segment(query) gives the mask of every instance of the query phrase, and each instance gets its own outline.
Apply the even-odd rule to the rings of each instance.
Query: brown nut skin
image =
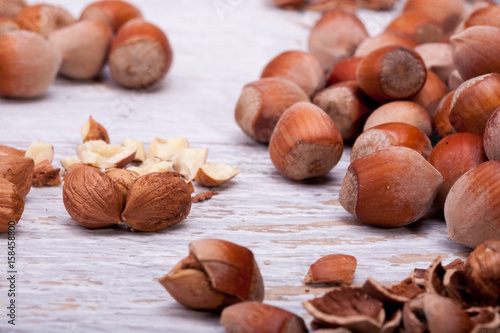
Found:
[[[456,133],[448,136],[437,143],[430,154],[429,161],[441,174],[444,180],[442,185],[436,197],[436,203],[439,208],[443,210],[446,197],[454,183],[465,173],[474,167],[482,163],[488,161],[483,146],[483,139],[478,135],[466,132],[464,133]]]
[[[310,100],[308,96],[298,85],[291,81],[280,77],[270,77],[251,82],[244,87],[235,108],[235,120],[246,135],[260,142],[267,143],[280,117],[287,108],[298,102],[304,101],[309,102]]]
[[[459,132],[471,132],[483,136],[487,122],[492,113],[500,106],[500,94],[497,93],[500,89],[500,73],[492,73],[476,77],[461,84],[455,91],[450,109],[449,118],[451,125]]]
[[[435,73],[431,71],[427,71],[427,76],[426,81],[424,85],[420,91],[415,95],[408,100],[420,105],[425,108],[425,109],[432,118],[441,100],[448,92],[448,87]]]
[[[395,227],[408,225],[416,221],[425,215],[429,209],[443,181],[441,174],[416,151],[405,147],[392,147],[379,150],[358,159],[351,164],[342,184],[339,199],[342,206],[350,213],[363,222],[371,225],[383,227]]]
[[[122,215],[124,220],[129,226],[135,230],[151,232],[161,230],[180,222],[188,216],[191,208],[191,191],[189,185],[181,178],[180,174],[173,172],[154,172],[145,175],[136,180],[128,192],[126,205]]]
[[[27,6],[25,0],[0,0],[0,17],[6,17],[13,18],[17,16],[21,10]]]
[[[308,331],[302,318],[292,313],[277,307],[257,302],[243,302],[226,307],[221,314],[220,322],[224,327],[226,333],[238,333],[243,332],[252,333],[306,333]]]
[[[85,124],[84,127],[86,128],[82,128],[82,132],[83,142],[85,142],[93,140],[101,140],[109,144],[110,142],[109,136],[105,127],[101,125],[101,124],[94,120],[92,116],[90,116],[88,120]]]
[[[451,105],[455,91],[453,90],[443,97],[439,103],[434,114],[432,121],[433,133],[437,137],[438,141],[451,134],[456,133],[456,131],[449,121],[449,114],[451,107]]]
[[[427,160],[428,159],[432,149],[432,144],[428,136],[419,129],[412,125],[398,122],[387,123],[376,126],[369,129],[364,132],[357,138],[352,147],[351,154],[351,162],[352,162],[375,151],[393,146],[400,146],[413,149],[418,152]]]
[[[55,79],[61,63],[61,57],[45,38],[38,34],[30,31],[18,30],[0,34],[0,96],[15,98],[31,98],[40,96],[44,94]]]
[[[0,34],[3,33],[10,31],[19,30],[23,29],[23,28],[20,22],[15,18],[6,18],[0,17]]]
[[[464,23],[464,28],[466,29],[473,26],[492,26],[500,29],[500,22],[498,19],[500,16],[500,5],[496,4],[491,4],[487,6],[476,10],[468,16]]]
[[[338,163],[343,152],[343,141],[340,133],[334,123],[328,115],[312,103],[301,102],[295,104],[285,111],[277,124],[269,143],[269,151],[272,163],[282,175],[292,180],[297,181],[325,175]]]
[[[442,0],[438,2],[431,0],[408,0],[405,4],[403,11],[404,13],[409,12],[418,12],[423,13],[441,24],[445,33],[449,33],[453,31],[460,21],[465,9],[464,2],[461,0]]]
[[[120,85],[126,88],[149,88],[159,83],[167,74],[171,66],[173,58],[173,52],[168,39],[164,32],[156,26],[141,19],[133,19],[122,26],[117,33],[110,48],[108,62],[112,78]]]
[[[33,174],[32,187],[49,186],[61,185],[60,168],[54,168],[48,160],[45,160],[36,164],[34,168]]]
[[[3,145],[0,145],[0,153],[2,153],[8,155],[14,155],[20,157],[25,157],[26,152],[25,150],[21,150],[11,147]]]
[[[18,193],[15,185],[9,181],[3,178],[0,178],[0,233],[4,233],[9,230],[9,226],[11,226],[13,221],[15,226],[20,220],[24,210],[24,200],[22,196]]]
[[[353,55],[355,57],[364,57],[376,50],[383,47],[396,45],[403,46],[410,48],[415,48],[418,44],[415,39],[408,34],[400,31],[386,31],[382,33],[374,36],[369,37],[364,40],[360,44]]]
[[[18,14],[17,18],[22,24],[24,28],[40,34],[44,37],[47,37],[51,32],[73,24],[77,21],[75,19],[68,11],[61,7],[48,4],[36,4],[38,5],[27,6]]]
[[[420,54],[425,64],[427,69],[435,73],[443,82],[447,83],[452,72],[456,69],[452,57],[452,53],[451,46],[447,43],[440,42],[438,43],[429,43],[421,44],[415,47],[415,51]]]
[[[500,106],[493,113],[490,117],[487,123],[485,128],[484,139],[484,147],[486,154],[490,160],[500,160]]]
[[[248,248],[224,240],[214,239],[200,239],[189,244],[190,255],[177,264],[168,274],[162,277],[159,281],[176,301],[189,308],[200,310],[219,311],[229,305],[245,301],[253,301],[262,302],[264,295],[264,287],[263,280],[253,254]]]
[[[117,168],[118,169],[112,169],[105,172],[115,183],[118,187],[122,193],[125,199],[127,198],[128,192],[135,182],[139,177],[138,173],[134,171],[125,169],[121,169]]]
[[[118,32],[119,28],[129,21],[136,18],[142,18],[142,15],[139,9],[127,2],[118,0],[105,0],[94,2],[87,6],[83,11],[79,20],[92,20],[105,22],[111,26],[114,32]]]
[[[442,27],[439,22],[430,17],[426,14],[421,12],[406,12],[401,14],[397,17],[387,26],[386,30],[393,30],[405,32],[414,38],[418,44],[436,42],[441,41],[444,37],[444,32]]]
[[[352,56],[359,44],[369,35],[363,23],[355,14],[340,10],[334,10],[324,13],[320,19],[311,30],[308,39],[308,47],[310,52],[316,56],[324,70],[329,70],[337,63],[344,58]]]
[[[476,247],[482,242],[489,239],[500,239],[500,161],[493,160],[483,163],[472,169],[457,180],[449,192],[444,205],[444,213],[445,219],[448,229],[448,235],[451,240],[455,242],[460,243],[472,248]]]
[[[365,93],[375,100],[382,103],[399,99],[405,99],[411,97],[419,92],[425,84],[427,73],[424,63],[420,55],[412,49],[398,45],[394,45],[380,48],[366,55],[357,67],[356,77],[359,85]]]
[[[33,159],[29,158],[25,158],[13,155],[0,155],[0,178],[4,178],[9,181],[13,183],[16,187],[17,191],[23,198],[27,196],[30,191],[33,177],[34,163]]]
[[[316,57],[311,53],[303,51],[287,51],[280,54],[273,59],[266,65],[261,74],[261,78],[274,77],[281,77],[292,81],[302,88],[308,96],[313,96],[315,92],[316,92],[324,87],[326,83],[326,79],[323,68]]]
[[[356,73],[359,63],[362,61],[363,57],[349,57],[339,61],[331,70],[328,75],[327,82],[328,85],[332,85],[338,83],[346,81],[356,80]]]

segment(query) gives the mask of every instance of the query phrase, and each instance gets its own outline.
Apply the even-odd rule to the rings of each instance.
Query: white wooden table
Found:
[[[414,267],[427,267],[438,254],[445,263],[468,254],[468,249],[448,240],[445,222],[437,211],[431,212],[423,220],[405,228],[383,229],[366,226],[358,222],[339,205],[338,198],[341,183],[349,163],[348,146],[339,164],[325,178],[299,183],[288,181],[276,172],[269,159],[266,146],[255,143],[244,135],[234,121],[233,110],[243,85],[258,78],[263,67],[275,55],[287,49],[306,49],[307,33],[319,14],[283,11],[272,7],[266,0],[185,0],[181,1],[135,0],[146,18],[162,27],[167,33],[174,51],[173,67],[159,89],[151,92],[123,90],[112,83],[107,74],[98,82],[74,82],[59,78],[42,99],[26,101],[0,99],[0,143],[22,148],[39,138],[55,146],[55,165],[61,158],[76,155],[76,145],[81,142],[80,127],[90,114],[107,128],[112,142],[119,144],[127,137],[148,143],[154,138],[187,137],[193,147],[209,147],[209,161],[221,161],[240,168],[242,173],[220,189],[220,194],[211,200],[193,205],[190,217],[170,229],[154,233],[131,232],[121,228],[91,230],[81,227],[71,220],[62,203],[62,187],[34,188],[27,197],[24,215],[17,228],[17,314],[15,330],[7,322],[6,312],[7,292],[7,235],[0,234],[0,331],[29,332],[224,332],[216,314],[191,311],[177,304],[157,281],[187,254],[189,241],[202,238],[222,238],[248,247],[254,252],[264,278],[266,291],[265,302],[282,307],[303,316],[307,323],[311,319],[300,303],[324,292],[326,288],[311,288],[301,284],[310,264],[326,254],[341,253],[355,255],[358,261],[354,284],[362,284],[370,275],[382,282],[402,281]],[[363,11],[359,14],[372,34],[378,33],[394,14]],[[83,0],[59,0],[50,2],[64,6],[77,16],[88,2]],[[197,186],[197,193],[206,190]]]

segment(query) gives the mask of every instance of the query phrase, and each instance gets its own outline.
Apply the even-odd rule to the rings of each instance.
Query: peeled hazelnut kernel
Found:
[[[291,81],[280,77],[270,77],[249,83],[243,89],[235,108],[235,120],[246,135],[260,142],[268,142],[275,127],[279,119],[285,110],[292,105],[298,102],[305,101],[309,102],[310,100],[308,96],[298,85]]]
[[[444,213],[445,219],[448,229],[448,236],[452,241],[463,244],[472,248],[476,247],[482,242],[489,239],[500,239],[500,161],[494,160],[482,163],[461,176],[454,184],[449,192],[444,205]]]
[[[135,182],[140,176],[137,172],[131,170],[125,169],[110,169],[105,172],[113,181],[118,187],[126,200],[128,192]]]
[[[48,41],[62,54],[62,62],[60,74],[71,79],[92,79],[100,74],[104,66],[107,53],[113,34],[111,28],[105,22],[91,21],[81,21],[60,29],[53,32],[48,35]]]
[[[68,157],[66,158],[62,158],[60,161],[62,167],[67,171],[71,165],[77,164],[81,164],[83,162],[78,158],[72,157]]]
[[[173,162],[165,161],[155,157],[151,158],[147,158],[140,166],[136,166],[128,167],[127,170],[133,171],[142,176],[148,173],[157,172],[162,172],[173,171]]]
[[[138,18],[142,18],[142,15],[138,8],[127,2],[118,0],[104,0],[94,2],[87,6],[83,11],[80,18],[82,20],[101,21],[110,25],[115,33],[117,32],[122,25],[132,19]]]
[[[136,149],[136,154],[133,161],[136,162],[144,162],[146,159],[146,155],[143,143],[137,140],[125,139],[122,144],[122,146],[127,147],[131,147]]]
[[[216,162],[214,163],[208,163],[201,166],[198,171],[194,179],[203,186],[212,187],[220,186],[233,178],[240,173],[240,170],[223,163]]]
[[[25,157],[26,151],[3,145],[0,145],[0,153],[2,153],[5,155],[13,155],[21,157]]]
[[[372,52],[365,56],[358,66],[356,75],[358,83],[362,90],[368,95],[379,102],[386,102],[398,99],[405,99],[411,97],[419,92],[425,84],[427,73],[422,57],[412,49],[398,45],[394,45],[380,48]]]
[[[128,191],[126,205],[122,215],[124,222],[134,230],[145,231],[151,232],[161,230],[178,223],[185,219],[189,214],[191,207],[191,191],[188,185],[180,176],[180,174],[173,172],[153,172],[139,177]]]
[[[0,17],[16,17],[23,8],[27,6],[25,0],[0,0]]]
[[[220,322],[224,327],[226,333],[254,332],[267,333],[307,333],[308,331],[302,318],[292,313],[277,307],[257,302],[242,302],[226,307],[221,314]]]
[[[425,108],[428,113],[431,117],[433,116],[441,99],[448,93],[448,87],[435,73],[431,71],[427,71],[427,76],[425,84],[419,92],[408,100],[418,104]]]
[[[106,129],[101,124],[97,122],[90,116],[88,120],[84,124],[81,129],[81,136],[84,142],[95,140],[101,140],[109,144],[110,140]]]
[[[413,149],[422,155],[426,160],[428,159],[432,149],[432,144],[427,135],[413,125],[397,122],[386,123],[371,128],[360,134],[352,146],[351,157],[350,161],[352,162],[375,151],[394,146],[399,146]]]
[[[47,159],[50,163],[53,161],[54,153],[54,149],[52,144],[46,143],[41,140],[32,143],[28,147],[25,156],[33,159],[35,165],[36,165]]]
[[[359,87],[356,81],[347,81],[332,85],[318,92],[312,102],[326,112],[336,125],[341,134],[344,141],[350,141],[355,140],[358,135],[362,132],[364,123],[369,114],[379,105],[365,94]]]
[[[456,131],[451,124],[449,120],[449,114],[453,97],[455,91],[453,90],[443,97],[437,107],[432,120],[432,125],[434,134],[436,135],[438,140],[440,140],[447,136],[451,134],[456,133]]]
[[[492,73],[476,77],[464,82],[455,91],[450,108],[449,119],[452,126],[459,132],[471,132],[483,136],[487,122],[492,113],[500,106],[500,94],[496,93],[500,90],[500,73]]]
[[[16,225],[19,221],[23,213],[24,209],[24,200],[22,196],[18,193],[15,185],[9,181],[3,178],[0,178],[0,233],[4,233],[8,231],[10,225],[9,222],[13,221]]]
[[[149,88],[156,85],[165,77],[171,66],[173,57],[173,53],[166,35],[161,29],[154,25],[141,19],[133,19],[122,26],[118,31],[113,41],[109,51],[109,58],[108,62],[112,78],[120,85],[126,88]]]
[[[478,76],[490,73],[500,72],[500,60],[497,58],[500,51],[500,29],[495,27],[487,26],[474,26],[454,35],[450,39],[450,44],[452,48],[452,52],[453,60],[458,71],[464,80],[468,80]]]
[[[0,34],[5,32],[17,30],[21,30],[22,29],[22,25],[21,24],[17,19],[13,18],[8,18],[0,17]]]
[[[356,80],[356,73],[359,63],[362,61],[363,57],[349,57],[343,59],[336,63],[336,64],[331,70],[328,75],[327,82],[328,85],[332,85],[338,83],[346,81]]]
[[[433,72],[444,82],[448,82],[450,75],[455,68],[452,56],[452,50],[450,44],[446,43],[426,43],[418,45],[414,48],[416,52],[420,54],[425,64],[427,69]]]
[[[431,153],[428,161],[440,172],[444,180],[442,185],[436,197],[437,206],[443,210],[446,198],[453,184],[465,173],[474,167],[482,163],[488,161],[483,146],[483,139],[478,135],[464,132],[452,134],[446,137],[436,144]]]
[[[357,265],[357,261],[355,257],[349,255],[339,254],[331,254],[333,255],[328,255],[321,258],[311,265],[307,274],[303,282],[304,284],[325,283],[336,285],[341,284],[352,284],[354,277],[354,273]]]
[[[133,161],[135,154],[135,148],[108,144],[104,141],[100,140],[91,140],[77,146],[77,154],[82,163],[91,165],[103,169],[120,168],[125,166]]]
[[[381,124],[392,122],[403,122],[415,126],[428,136],[431,136],[432,132],[432,128],[430,116],[423,107],[415,103],[408,101],[395,101],[388,103],[381,106],[371,113],[364,125],[364,131]]]
[[[269,149],[271,160],[276,169],[284,176],[295,181],[326,175],[339,161],[343,152],[343,140],[335,124],[327,114],[313,104],[305,102],[299,102],[287,109],[280,119],[270,140]]]
[[[180,137],[176,137],[168,140],[164,140],[157,138],[153,139],[148,148],[146,155],[147,159],[151,158],[156,157],[162,160],[169,161],[173,161],[174,157],[178,154],[184,149],[189,147],[189,143],[187,138]]]
[[[492,26],[500,29],[500,22],[498,19],[500,16],[500,5],[496,4],[492,4],[476,10],[468,16],[464,23],[464,28],[466,29],[473,26]]]
[[[423,13],[441,24],[445,33],[450,33],[458,24],[461,19],[465,8],[463,0],[442,0],[438,2],[431,0],[408,0],[405,4],[403,11],[404,13],[409,12],[418,12]]]
[[[33,174],[32,187],[49,186],[61,185],[60,168],[54,168],[48,160],[45,160],[36,164],[34,168]]]
[[[339,199],[342,206],[350,213],[363,222],[372,225],[384,227],[395,227],[408,225],[418,220],[428,212],[443,181],[442,177],[438,171],[422,157],[419,153],[412,149],[404,147],[392,147],[379,150],[358,159],[351,163],[342,184]]]
[[[444,38],[444,33],[442,25],[426,14],[421,12],[404,12],[397,17],[387,26],[386,30],[392,30],[405,32],[411,36],[420,44],[425,43],[438,42]]]
[[[40,35],[33,32],[21,30],[18,30],[0,34],[0,96],[18,98],[28,98],[37,97],[45,93],[56,77],[61,61],[60,56],[47,40]]]
[[[315,92],[316,92],[325,86],[326,80],[323,68],[316,57],[311,53],[303,51],[287,51],[280,54],[270,61],[265,67],[261,75],[261,78],[275,77],[281,77],[289,80],[295,83],[301,88],[303,89],[308,96],[313,96]]]
[[[361,20],[354,14],[340,10],[335,10],[324,13],[319,21],[314,26],[311,30],[308,40],[308,47],[310,52],[316,56],[324,70],[329,70],[337,63],[344,58],[352,56],[358,46],[363,40],[369,36],[367,31]]]
[[[262,302],[264,295],[264,287],[263,280],[253,254],[248,248],[224,240],[212,239],[202,239],[189,243],[189,256],[180,261],[168,274],[162,277],[159,281],[176,301],[189,308],[200,310],[219,311],[229,305],[245,301],[253,301]]]
[[[63,191],[63,199],[64,205],[69,214],[78,224],[90,228],[102,228],[112,226],[121,222],[121,214],[125,201],[121,191],[111,178],[97,168],[82,164],[78,164],[69,169],[64,180]]]
[[[175,170],[188,180],[193,180],[201,167],[205,164],[208,154],[208,148],[185,148],[178,153],[173,159],[174,166]]]
[[[475,300],[482,305],[488,304],[494,306],[498,305],[500,298],[500,239],[491,239],[483,242],[474,249],[466,260],[464,271],[465,271],[465,277],[470,294],[472,294]]]
[[[383,47],[396,45],[403,46],[410,48],[416,47],[418,44],[415,39],[408,34],[400,31],[386,31],[382,33],[374,36],[369,37],[364,40],[360,44],[352,56],[357,57],[364,57],[376,50]]]
[[[23,158],[18,156],[12,155],[0,155],[0,178],[4,178],[9,181],[13,183],[16,187],[17,191],[23,198],[26,197],[30,190],[33,177],[33,173],[34,165],[33,159],[29,158]]]
[[[484,137],[484,147],[486,154],[490,160],[500,160],[500,107],[493,112],[488,121],[485,128]]]
[[[48,4],[38,4],[31,6],[27,6],[18,14],[17,18],[26,29],[39,33],[44,37],[47,37],[51,32],[73,24],[76,22],[75,18],[66,10],[61,7]]]

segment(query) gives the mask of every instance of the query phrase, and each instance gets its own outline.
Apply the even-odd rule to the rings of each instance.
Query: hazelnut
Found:
[[[160,172],[173,171],[173,162],[164,161],[158,158],[148,158],[139,166],[131,166],[126,169],[135,172],[140,176],[144,175],[148,173],[156,172]]]
[[[460,75],[458,71],[456,69],[452,71],[448,79],[447,84],[450,91],[452,90],[456,90],[464,81],[464,80]]]
[[[380,48],[372,52],[365,56],[358,66],[356,75],[358,83],[362,90],[368,95],[377,101],[382,103],[398,99],[403,99],[408,98],[418,93],[425,84],[427,73],[422,57],[412,49],[401,46],[395,45]]]
[[[335,124],[327,114],[313,104],[305,102],[299,102],[287,109],[278,122],[270,140],[269,151],[272,163],[281,174],[292,180],[299,181],[304,179],[326,175],[339,161],[343,152],[343,140]]]
[[[32,143],[27,148],[25,156],[33,159],[35,166],[45,160],[48,160],[50,164],[53,160],[54,154],[54,149],[52,144],[46,143],[41,140]]]
[[[488,161],[483,146],[483,139],[478,135],[470,133],[456,133],[446,137],[436,144],[431,153],[428,161],[440,172],[444,180],[442,185],[436,197],[437,206],[443,210],[446,197],[454,183],[465,173],[474,167],[482,163]]]
[[[363,40],[369,36],[367,31],[361,20],[354,14],[340,10],[334,10],[324,13],[320,19],[311,30],[308,40],[308,47],[310,52],[316,56],[324,70],[329,70],[337,63],[344,58],[352,56],[358,46]]]
[[[488,120],[485,128],[484,137],[484,148],[488,159],[493,160],[500,160],[500,107],[498,107],[492,114]]]
[[[22,24],[27,29],[40,34],[44,37],[47,37],[51,32],[73,24],[77,21],[75,19],[68,11],[61,7],[48,4],[38,4],[36,5],[28,6],[22,9],[17,18]]]
[[[474,26],[492,26],[500,29],[500,23],[498,19],[500,16],[500,5],[492,3],[492,4],[476,10],[468,16],[464,23],[464,28],[468,28]]]
[[[36,164],[34,168],[33,174],[32,187],[49,186],[61,185],[60,168],[54,168],[48,160],[45,160]]]
[[[13,155],[21,157],[25,157],[26,151],[3,145],[0,145],[0,153],[2,153],[6,155]]]
[[[105,172],[113,181],[118,187],[126,200],[128,192],[135,182],[140,176],[137,172],[131,170],[125,169],[110,169]]]
[[[444,205],[444,213],[445,219],[448,229],[448,236],[452,241],[463,244],[472,248],[476,247],[482,242],[489,239],[500,239],[500,196],[499,192],[500,186],[500,161],[494,160],[482,163],[460,177],[455,183],[449,192]]]
[[[281,77],[289,80],[295,83],[301,88],[303,89],[308,96],[313,96],[315,92],[323,88],[326,84],[326,80],[323,68],[316,57],[311,53],[303,51],[286,51],[277,56],[266,65],[261,75],[261,78],[274,77]]]
[[[353,144],[351,152],[351,162],[352,162],[375,151],[394,146],[399,146],[413,149],[421,154],[426,160],[428,159],[432,149],[432,143],[426,134],[414,126],[406,123],[396,122],[391,123],[385,123],[371,128],[362,133]]]
[[[18,193],[15,185],[9,181],[3,178],[0,178],[0,233],[4,233],[8,231],[10,225],[9,222],[13,221],[16,225],[19,221],[23,213],[24,209],[24,200],[22,196]]]
[[[90,228],[100,228],[112,226],[121,222],[121,214],[125,201],[121,191],[111,178],[103,172],[97,168],[81,164],[75,164],[69,168],[64,180],[63,191],[63,199],[64,205],[70,216],[80,225]]]
[[[339,199],[341,204],[348,212],[356,217],[362,222],[376,226],[389,227],[405,226],[418,220],[427,213],[443,181],[442,177],[438,171],[422,157],[419,153],[412,149],[404,147],[392,147],[379,150],[358,159],[351,163],[342,184]]]
[[[17,191],[22,197],[26,197],[30,190],[33,177],[34,161],[30,158],[23,158],[18,156],[12,155],[0,155],[0,178],[4,178],[9,181],[13,183],[16,187]]]
[[[392,30],[405,32],[415,39],[416,42],[420,44],[426,43],[437,42],[444,38],[444,33],[443,28],[439,22],[430,17],[426,13],[420,12],[404,12],[397,17],[387,26],[386,30]]]
[[[120,85],[127,88],[149,88],[156,85],[165,77],[171,66],[173,57],[173,53],[166,35],[161,29],[150,23],[138,18],[127,22],[119,29],[112,43],[109,53],[109,58],[108,62],[112,78]]]
[[[376,50],[383,47],[389,46],[393,46],[397,45],[406,47],[411,48],[416,47],[418,44],[413,37],[406,33],[401,31],[386,31],[380,34],[366,38],[361,42],[356,50],[353,55],[355,57],[364,57]]]
[[[212,187],[220,186],[233,178],[240,173],[240,170],[223,163],[217,162],[213,163],[208,163],[201,166],[198,171],[194,179],[203,186]]]
[[[366,120],[364,127],[364,131],[381,124],[393,122],[403,122],[415,126],[428,136],[431,136],[432,132],[432,128],[430,116],[423,107],[415,103],[408,101],[394,101],[383,105],[373,111]]]
[[[62,54],[62,62],[60,74],[71,79],[91,79],[99,75],[104,66],[107,53],[113,34],[111,29],[106,23],[97,21],[81,21],[53,32],[48,35],[48,41]]]
[[[441,24],[445,33],[449,33],[453,31],[460,21],[464,13],[465,6],[463,0],[441,0],[437,2],[433,0],[408,0],[405,4],[403,11],[404,13],[409,12],[418,12],[423,13]]]
[[[125,147],[117,145],[108,144],[104,141],[100,140],[91,140],[77,146],[77,154],[82,163],[88,164],[102,169],[119,168],[123,167],[132,162],[135,156],[135,148],[131,147]]]
[[[245,134],[257,141],[267,143],[269,140],[278,120],[286,109],[297,102],[305,101],[309,102],[310,100],[307,94],[297,85],[293,82],[283,78],[277,77],[271,77],[252,82],[245,86],[240,96],[235,109],[235,120]]]
[[[221,314],[220,322],[224,327],[226,333],[254,332],[267,333],[307,333],[308,331],[302,318],[292,313],[277,307],[257,302],[244,302],[231,305],[224,309]]]
[[[456,131],[451,124],[449,120],[449,114],[453,97],[455,91],[453,90],[443,97],[438,105],[434,114],[432,122],[432,126],[434,130],[434,134],[436,135],[438,140],[440,140],[447,136],[451,134],[456,133]]]
[[[433,72],[444,82],[448,82],[448,80],[455,67],[452,56],[452,51],[451,46],[447,43],[439,43],[427,43],[418,45],[414,48],[417,53],[419,53],[422,58],[427,69]]]
[[[448,93],[448,87],[435,73],[431,71],[427,71],[427,76],[426,81],[424,85],[420,91],[415,95],[408,100],[420,105],[425,108],[428,113],[432,118],[436,110],[438,105],[443,97]]]
[[[201,167],[206,163],[208,152],[208,148],[185,148],[178,153],[173,159],[174,168],[185,178],[189,180],[193,180]]]
[[[253,254],[248,248],[224,240],[212,239],[202,239],[189,243],[189,256],[180,261],[168,274],[162,277],[159,281],[176,301],[189,308],[200,310],[219,311],[229,305],[245,301],[253,301],[262,302],[264,295],[264,287],[263,280]]]
[[[342,284],[352,284],[354,278],[354,274],[357,264],[356,258],[352,256],[343,254],[331,254],[333,255],[328,255],[321,258],[311,265],[303,282],[305,284],[326,283],[335,285]]]
[[[125,139],[122,144],[122,146],[127,147],[135,148],[136,149],[136,153],[133,161],[136,162],[144,162],[146,159],[146,155],[143,143],[139,141],[130,139]]]
[[[80,18],[82,20],[101,21],[110,25],[114,32],[117,32],[122,25],[131,20],[137,18],[142,18],[142,15],[138,8],[127,2],[118,0],[104,0],[94,2],[87,6],[83,11]]]
[[[19,30],[23,28],[21,24],[17,19],[8,17],[6,18],[0,17],[0,34],[3,33],[10,31]]]
[[[190,147],[187,138],[179,137],[175,137],[177,138],[172,138],[167,141],[162,139],[156,138],[151,142],[149,146],[146,154],[146,158],[151,158],[156,157],[162,160],[169,161],[173,161],[174,157],[178,154],[183,150]]]
[[[185,219],[189,214],[191,207],[191,190],[188,184],[182,179],[178,173],[172,172],[153,172],[145,175],[136,180],[128,192],[126,204],[122,214],[124,222],[134,230],[145,231],[156,231],[161,230],[178,223]]]
[[[276,6],[284,7],[293,6],[300,6],[305,4],[306,2],[307,4],[307,0],[272,0],[272,3]]]
[[[25,0],[0,0],[0,17],[16,17],[23,8],[27,6]]]
[[[388,305],[403,304],[414,298],[418,295],[424,293],[424,289],[419,286],[412,278],[408,278],[390,287],[385,287],[371,277],[362,285],[362,290],[371,296],[383,302]]]
[[[56,77],[61,61],[60,56],[47,40],[40,35],[33,32],[21,30],[18,30],[0,34],[0,69],[0,96],[19,98],[26,98],[37,97],[44,94]]]
[[[84,142],[95,140],[101,140],[109,144],[110,142],[108,134],[106,129],[101,124],[97,122],[90,116],[88,120],[84,124],[81,129],[81,136]]]
[[[328,85],[332,85],[338,83],[346,81],[356,80],[356,73],[359,63],[362,61],[363,57],[349,57],[341,60],[332,68],[328,75],[327,81]]]
[[[67,158],[62,158],[60,161],[61,165],[65,170],[66,172],[72,165],[77,164],[82,164],[82,162],[79,158],[71,157],[65,157]]]

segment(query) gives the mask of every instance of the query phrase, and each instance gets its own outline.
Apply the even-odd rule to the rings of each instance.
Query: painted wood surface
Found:
[[[120,227],[92,231],[77,225],[65,211],[62,201],[62,187],[34,188],[26,199],[26,209],[17,229],[17,325],[13,331],[6,321],[7,279],[0,279],[0,331],[35,332],[223,332],[216,314],[190,311],[177,304],[157,281],[187,254],[189,241],[202,238],[221,238],[249,247],[255,255],[265,281],[265,302],[293,311],[309,322],[310,318],[300,303],[325,292],[326,288],[305,287],[302,282],[310,264],[322,256],[335,253],[353,254],[359,261],[354,284],[362,284],[370,275],[382,282],[402,281],[414,267],[426,268],[436,256],[441,255],[445,263],[467,256],[468,249],[448,240],[445,224],[439,212],[433,211],[422,220],[408,227],[395,229],[381,229],[363,225],[345,211],[338,203],[340,185],[348,167],[350,151],[347,147],[339,164],[324,178],[298,183],[286,180],[275,171],[268,156],[267,147],[253,142],[242,133],[233,120],[234,105],[244,84],[258,78],[263,67],[272,57],[287,49],[306,49],[307,33],[319,14],[284,11],[272,7],[267,0],[186,0],[182,1],[138,0],[132,2],[142,9],[144,16],[167,32],[174,51],[174,64],[165,81],[155,91],[129,91],[117,87],[105,73],[100,81],[78,82],[58,79],[43,98],[27,101],[0,99],[0,143],[24,149],[31,142],[41,139],[55,145],[55,166],[61,158],[76,155],[76,145],[81,142],[80,128],[90,114],[107,128],[112,142],[118,144],[127,138],[149,142],[154,138],[187,137],[193,147],[210,148],[208,160],[228,163],[243,170],[234,180],[218,189],[220,194],[205,202],[194,204],[190,216],[183,222],[169,229],[154,233],[131,232]],[[362,10],[359,14],[372,34],[380,32],[401,6],[391,12],[379,13]],[[77,16],[88,2],[81,0],[51,1],[65,7]],[[6,234],[0,236],[0,276],[6,276]],[[197,186],[197,193],[207,190]]]

